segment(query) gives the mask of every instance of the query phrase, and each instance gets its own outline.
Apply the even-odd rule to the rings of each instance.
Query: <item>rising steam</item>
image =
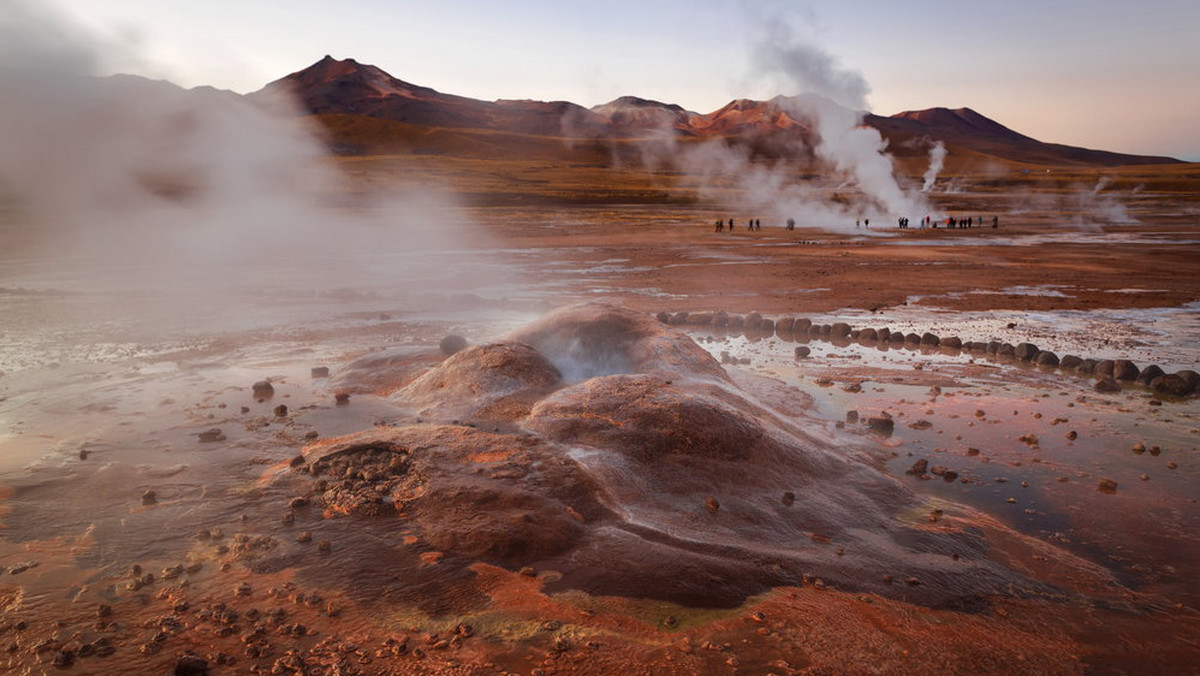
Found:
[[[944,166],[944,162],[947,152],[944,143],[938,139],[931,147],[929,153],[929,166],[923,176],[924,182],[921,191],[927,193],[933,189],[938,175]]]
[[[778,19],[766,24],[765,34],[756,51],[756,63],[763,72],[782,77],[786,84],[811,95],[787,98],[795,116],[812,120],[817,138],[816,154],[838,173],[849,177],[874,205],[889,215],[904,215],[929,212],[922,196],[906,193],[897,183],[891,156],[886,153],[886,143],[877,130],[861,125],[870,89],[861,73],[841,67],[827,52],[801,36],[784,20]]]
[[[386,196],[351,192],[315,131],[287,100],[250,99],[209,88],[185,90],[168,83],[128,76],[94,77],[105,51],[99,42],[38,6],[14,0],[0,0],[0,101],[0,198],[16,205],[18,235],[34,261],[79,288],[109,287],[169,293],[181,307],[199,293],[218,303],[257,298],[267,292],[318,293],[333,289],[397,290],[422,278],[440,291],[454,288],[445,254],[480,240],[448,198],[434,191]]]

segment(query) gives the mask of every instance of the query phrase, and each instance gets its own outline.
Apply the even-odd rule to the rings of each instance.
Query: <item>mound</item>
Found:
[[[728,380],[728,376],[714,358],[685,335],[670,329],[649,315],[607,303],[589,303],[564,308],[551,313],[542,319],[509,335],[508,340],[529,344],[546,357],[558,368],[567,382],[577,382],[599,376],[627,373],[667,372],[683,375]]]
[[[399,527],[417,534],[423,547],[447,554],[463,565],[478,561],[559,571],[548,588],[665,599],[700,606],[728,606],[776,585],[798,584],[816,578],[839,587],[944,604],[975,595],[1046,589],[995,562],[984,537],[972,528],[931,528],[920,518],[921,502],[899,483],[858,458],[866,454],[853,447],[832,447],[805,431],[805,421],[766,409],[738,387],[701,347],[650,317],[612,305],[591,303],[558,311],[499,342],[470,348],[450,356],[392,397],[426,414],[504,417],[509,432],[485,432],[467,424],[387,427],[313,445],[307,452],[311,497],[331,514],[396,517]]]
[[[510,420],[522,417],[537,398],[561,384],[560,372],[540,353],[529,346],[516,342],[506,342],[475,346],[459,351],[397,393],[394,398],[422,408],[422,414],[445,418],[464,417]]]

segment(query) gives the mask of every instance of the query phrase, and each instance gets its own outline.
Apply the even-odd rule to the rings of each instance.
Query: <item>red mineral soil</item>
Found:
[[[717,211],[693,206],[568,208],[546,204],[475,210],[491,226],[495,258],[521,267],[527,284],[503,300],[451,297],[429,288],[420,307],[356,316],[344,326],[183,349],[107,375],[79,366],[45,367],[65,393],[45,412],[28,403],[0,443],[33,459],[0,481],[0,663],[9,673],[602,674],[1040,674],[1195,673],[1200,660],[1197,402],[1127,381],[1098,393],[1095,376],[988,353],[986,342],[1033,343],[1099,360],[1131,355],[1178,373],[1193,368],[1194,343],[1173,349],[1169,338],[1195,336],[1194,304],[1200,297],[1194,225],[1171,216],[1086,231],[1056,227],[1059,212],[1002,217],[999,229],[876,231],[711,231]],[[958,348],[868,339],[861,331],[885,328],[982,344]],[[36,403],[39,390],[19,372],[4,375],[5,396]],[[798,316],[819,326],[845,322],[848,334],[765,327]],[[438,349],[451,329],[472,338],[461,351]],[[1093,336],[1091,318],[1112,315],[1111,334]],[[438,305],[454,306],[453,320],[429,320]],[[249,384],[270,377],[273,394],[254,393]],[[332,365],[332,378],[308,374],[318,362]]]

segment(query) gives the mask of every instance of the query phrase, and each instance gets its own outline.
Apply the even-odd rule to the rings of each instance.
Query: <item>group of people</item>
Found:
[[[727,224],[722,218],[716,221],[715,232],[723,232],[727,226],[730,232],[733,232],[736,226],[735,220],[731,217]],[[749,219],[747,225],[748,231],[761,231],[761,219]],[[788,218],[788,229],[794,229],[794,221]]]
[[[952,229],[957,228],[970,228],[977,224],[981,227],[984,225],[984,217],[979,216],[974,219],[970,217],[961,218],[947,217],[944,222],[945,227]],[[930,227],[936,229],[941,221],[932,219],[932,217],[927,215],[920,222],[922,228]],[[902,217],[898,219],[898,227],[902,229],[908,229],[910,221],[907,217]],[[998,228],[998,216],[992,216],[992,228]]]
[[[947,217],[944,221],[945,228],[970,228],[976,225],[983,226],[985,221],[983,215],[975,218],[969,217],[958,218],[954,217]],[[731,218],[727,220],[717,219],[715,226],[715,232],[724,232],[727,228],[732,233],[736,227],[736,220]],[[942,220],[936,220],[928,215],[919,221],[921,228],[938,228]],[[761,231],[761,219],[748,219],[746,227],[750,232]],[[908,229],[910,225],[910,219],[906,217],[901,217],[897,220],[899,229]],[[870,218],[862,218],[855,221],[855,228],[870,227]],[[787,218],[785,226],[787,230],[795,230],[795,222],[794,218]],[[998,228],[998,216],[993,216],[991,220],[991,228]]]

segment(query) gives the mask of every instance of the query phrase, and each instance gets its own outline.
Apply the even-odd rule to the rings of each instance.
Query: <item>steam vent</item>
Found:
[[[472,346],[452,354],[393,393],[394,402],[411,409],[416,424],[389,426],[311,444],[292,474],[307,497],[328,511],[393,523],[397,532],[411,533],[450,565],[493,564],[512,570],[557,571],[547,590],[579,589],[595,594],[666,600],[691,606],[730,607],[773,586],[814,584],[949,607],[979,595],[1042,593],[1050,589],[1002,566],[989,557],[988,532],[1017,537],[993,522],[986,529],[944,522],[934,529],[921,515],[930,509],[896,480],[879,470],[866,449],[833,444],[822,429],[788,413],[787,393],[744,379],[737,382],[692,339],[647,315],[609,304],[594,303],[563,308],[495,343]]]

